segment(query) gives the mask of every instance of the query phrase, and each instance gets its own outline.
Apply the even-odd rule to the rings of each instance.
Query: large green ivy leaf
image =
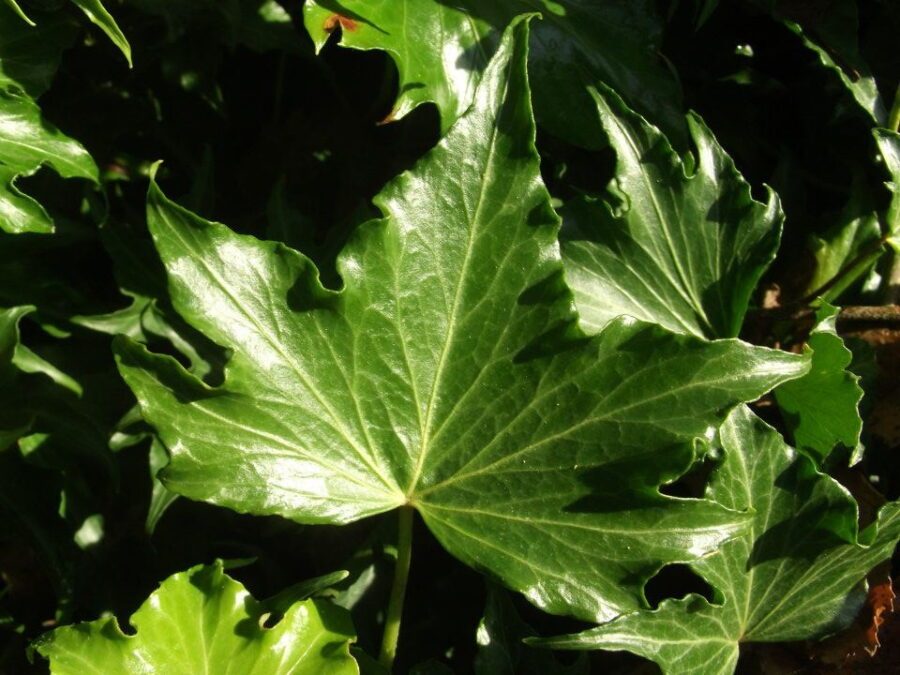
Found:
[[[0,94],[0,229],[12,233],[53,231],[52,219],[37,201],[18,190],[14,182],[19,176],[32,174],[46,163],[64,178],[83,178],[94,182],[98,182],[98,169],[92,158],[80,143],[66,136],[43,119],[39,108],[35,102],[24,96],[8,92]]]
[[[597,145],[596,123],[591,101],[584,91],[589,84],[604,82],[618,90],[630,103],[673,134],[684,135],[678,84],[658,52],[662,25],[654,4],[646,0],[606,0],[600,3],[581,0],[504,0],[495,2],[430,0],[399,0],[372,2],[368,0],[311,0],[305,4],[305,24],[319,50],[338,27],[342,30],[341,45],[359,49],[382,49],[389,52],[398,66],[400,92],[391,118],[399,118],[426,100],[437,104],[445,131],[469,105],[477,84],[496,46],[497,36],[513,17],[524,12],[541,11],[543,19],[534,26],[531,61],[535,111],[540,123],[555,134],[589,148]]]
[[[695,114],[687,118],[696,151],[696,161],[683,162],[659,131],[626,107],[619,97],[607,89],[594,95],[597,113],[617,158],[615,176],[605,196],[572,199],[564,208],[563,257],[584,328],[594,332],[622,313],[661,325],[673,331],[709,338],[737,336],[753,289],[777,250],[783,218],[777,196],[769,189],[767,204],[752,199],[749,187],[707,127]]]
[[[782,385],[775,390],[776,399],[784,415],[786,424],[791,431],[795,446],[811,453],[814,457],[825,459],[838,444],[856,452],[862,429],[862,420],[858,407],[863,395],[858,376],[847,370],[852,360],[852,354],[837,333],[836,324],[838,309],[826,304],[816,312],[816,325],[809,336],[808,345],[813,350],[811,371],[802,377]],[[853,460],[861,458],[855,452]]]
[[[667,675],[685,674],[730,675],[735,669],[740,643],[794,641],[821,637],[849,625],[865,601],[865,578],[870,569],[891,556],[900,535],[900,503],[891,503],[883,507],[876,522],[857,535],[857,506],[851,495],[832,478],[817,472],[811,461],[784,444],[780,436],[743,407],[735,411],[720,431],[725,454],[724,464],[717,470],[710,489],[711,497],[734,509],[753,509],[753,525],[748,533],[723,545],[721,552],[695,563],[693,567],[723,590],[713,605],[697,595],[662,602],[658,610],[633,613],[578,635],[542,640],[543,644],[557,648],[626,650],[656,661]]]
[[[376,200],[386,217],[363,226],[337,261],[346,288],[338,292],[323,289],[311,261],[285,246],[237,235],[221,224],[207,222],[166,199],[154,183],[150,188],[147,220],[168,273],[172,302],[186,320],[232,353],[222,387],[208,387],[170,357],[155,355],[123,337],[116,345],[121,372],[173,456],[163,478],[169,490],[244,512],[280,515],[305,523],[344,523],[407,505],[415,507],[448,550],[469,564],[493,574],[549,611],[607,618],[640,605],[642,583],[665,561],[692,559],[714,549],[738,529],[743,517],[709,502],[661,496],[658,486],[683,472],[695,457],[690,441],[723,419],[729,408],[807,370],[804,358],[730,341],[708,343],[626,319],[614,322],[596,339],[577,334],[556,242],[558,222],[540,178],[526,75],[527,23],[519,21],[506,35],[479,89],[474,106],[418,165],[389,184]]]
[[[38,652],[49,659],[53,675],[131,675],[148,672],[170,675],[195,675],[199,673],[246,675],[355,675],[360,671],[349,651],[350,644],[355,638],[348,612],[320,599],[300,601],[285,609],[283,617],[272,628],[265,625],[270,608],[254,599],[241,584],[225,575],[221,561],[209,566],[198,566],[169,577],[132,616],[129,622],[137,633],[133,635],[125,634],[114,617],[57,629],[38,640],[35,646]]]

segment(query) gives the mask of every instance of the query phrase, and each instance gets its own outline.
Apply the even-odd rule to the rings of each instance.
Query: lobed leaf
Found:
[[[241,584],[226,575],[221,560],[210,566],[197,566],[168,578],[130,618],[135,634],[125,634],[114,617],[59,628],[38,639],[33,648],[50,661],[51,672],[55,675],[79,674],[128,675],[141,672],[157,672],[175,675],[194,675],[198,673],[219,673],[223,675],[354,675],[360,672],[348,648],[355,638],[347,611],[322,600],[295,601],[273,627],[268,626],[269,609],[250,595]]]
[[[624,318],[593,339],[578,335],[556,243],[558,222],[540,178],[526,75],[527,22],[519,19],[506,34],[480,86],[473,107],[430,154],[384,189],[376,200],[386,217],[363,226],[337,262],[346,287],[341,292],[323,289],[311,261],[284,246],[233,233],[170,202],[153,183],[148,198],[148,223],[168,272],[172,303],[189,323],[232,353],[222,387],[208,387],[170,357],[155,355],[122,337],[115,344],[120,370],[173,457],[162,477],[169,490],[244,512],[281,515],[304,523],[345,523],[407,505],[417,508],[446,549],[473,567],[489,572],[549,611],[603,619],[641,605],[642,583],[664,562],[690,560],[711,551],[739,530],[746,517],[708,501],[665,498],[657,488],[687,469],[693,459],[692,440],[720,423],[730,408],[806,371],[807,359],[731,341],[707,343]]]
[[[722,546],[721,552],[692,564],[694,569],[721,589],[713,604],[696,595],[662,602],[658,610],[635,612],[580,634],[540,640],[542,645],[560,649],[604,649],[629,651],[657,662],[667,675],[696,673],[729,675],[735,671],[740,644],[751,642],[782,642],[821,638],[849,625],[865,601],[865,576],[879,563],[890,558],[900,536],[900,503],[892,502],[882,508],[875,523],[857,534],[857,504],[851,495],[833,479],[817,471],[811,460],[785,445],[779,434],[744,408],[738,408],[720,430],[725,459],[714,475],[709,495],[729,508],[753,510],[751,529]]]
[[[310,0],[304,7],[304,22],[318,50],[322,48],[332,32],[341,29],[341,45],[358,49],[381,49],[390,53],[398,66],[400,92],[390,119],[399,119],[425,101],[437,104],[445,131],[468,107],[496,45],[499,33],[517,14],[540,10],[543,20],[535,25],[531,58],[535,108],[540,123],[556,135],[588,147],[597,147],[596,125],[586,87],[603,82],[616,88],[628,101],[680,139],[684,132],[678,84],[657,51],[661,41],[662,23],[653,3],[643,0],[607,0],[601,3],[578,0],[503,0],[496,2],[429,0],[380,1],[356,0]]]
[[[858,376],[847,369],[852,360],[852,354],[836,331],[837,308],[825,304],[816,313],[816,323],[807,342],[813,352],[810,371],[802,377],[779,386],[775,391],[775,397],[784,415],[787,427],[792,433],[795,446],[809,452],[819,460],[825,460],[838,444],[855,451],[854,462],[862,458],[856,454],[863,425],[858,407],[863,395]]]
[[[769,189],[765,205],[751,198],[750,188],[730,159],[697,115],[688,116],[688,125],[696,150],[696,162],[681,160],[660,131],[629,109],[615,93],[606,88],[593,92],[596,114],[616,155],[615,176],[606,195],[598,197],[588,195],[570,201],[563,209],[562,253],[584,330],[595,332],[623,313],[677,332],[708,338],[737,336],[753,290],[777,251],[784,217],[777,196]]]

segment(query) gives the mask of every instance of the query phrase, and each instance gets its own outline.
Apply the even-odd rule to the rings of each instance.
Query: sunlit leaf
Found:
[[[754,517],[750,532],[724,545],[720,553],[693,564],[694,569],[723,589],[712,604],[697,595],[663,602],[657,610],[633,613],[580,634],[544,640],[543,644],[556,648],[626,650],[656,661],[667,675],[685,674],[729,675],[735,671],[741,643],[797,641],[822,637],[849,625],[865,601],[865,578],[870,569],[891,556],[900,535],[900,503],[890,503],[881,509],[877,521],[858,534],[856,501],[833,479],[817,472],[811,461],[784,444],[779,435],[744,408],[738,409],[720,431],[726,459],[714,476],[710,496],[735,509],[752,509]]]
[[[859,377],[847,369],[852,359],[852,354],[836,331],[838,309],[826,304],[817,311],[815,325],[806,343],[813,351],[811,372],[794,381],[786,383],[775,390],[776,399],[784,415],[787,426],[792,433],[795,446],[812,453],[814,457],[825,459],[838,444],[855,451],[859,443],[862,427],[859,406],[863,391],[859,384]]]
[[[295,601],[273,627],[266,623],[271,610],[251,596],[242,585],[225,574],[221,560],[211,566],[198,566],[169,577],[129,619],[136,634],[126,634],[114,617],[57,629],[38,640],[36,650],[49,661],[53,675],[130,675],[141,672],[193,675],[200,673],[220,673],[224,675],[354,675],[360,672],[348,649],[355,636],[347,612],[323,600]]]
[[[540,178],[526,76],[527,22],[519,21],[507,33],[480,86],[473,107],[434,150],[376,197],[385,218],[364,224],[337,261],[345,287],[340,292],[324,289],[310,260],[282,245],[236,234],[223,225],[204,220],[168,200],[154,183],[149,190],[148,222],[168,274],[172,301],[185,320],[232,353],[222,387],[207,386],[170,357],[153,354],[124,338],[115,343],[121,371],[173,457],[162,477],[169,490],[244,512],[281,515],[303,523],[345,523],[408,505],[416,508],[445,547],[468,564],[489,572],[549,611],[602,619],[642,605],[642,584],[664,562],[693,559],[715,549],[741,528],[746,517],[707,501],[664,497],[657,488],[687,469],[694,459],[693,440],[721,422],[730,408],[806,371],[806,359],[733,341],[706,342],[629,320],[614,321],[596,338],[584,338],[573,328],[574,316],[556,244],[558,222]]]
[[[399,71],[399,95],[390,119],[401,118],[426,100],[436,103],[441,113],[442,126],[446,130],[467,107],[497,43],[498,34],[516,14],[540,10],[543,19],[535,23],[530,67],[534,84],[534,105],[538,121],[553,133],[587,147],[597,147],[596,123],[586,86],[603,82],[617,89],[634,106],[681,140],[684,132],[678,84],[657,52],[661,41],[661,21],[653,4],[645,0],[608,0],[599,3],[580,0],[503,0],[495,2],[426,0],[402,0],[398,2],[312,0],[303,7],[305,24],[319,50],[333,32],[341,30],[341,45],[359,49],[384,49],[393,56]]]
[[[574,292],[583,327],[594,333],[615,317],[625,314],[680,332],[710,338],[737,336],[753,290],[777,250],[783,218],[778,198],[770,189],[766,204],[754,200],[746,183],[731,160],[696,114],[687,117],[697,159],[686,164],[673,150],[661,132],[626,107],[619,97],[608,89],[594,95],[597,114],[617,158],[616,173],[606,195],[576,198],[564,207],[563,253],[567,276]]]
[[[10,233],[31,232],[51,232],[53,228],[52,220],[41,205],[18,189],[14,182],[20,176],[32,174],[45,164],[49,166],[64,178],[83,178],[94,182],[98,182],[98,170],[92,158],[80,143],[66,136],[43,119],[36,103],[24,96],[7,92],[0,94],[0,229]]]

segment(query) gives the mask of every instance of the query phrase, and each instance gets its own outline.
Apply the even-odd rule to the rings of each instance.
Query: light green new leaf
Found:
[[[132,65],[132,57],[130,44],[114,19],[106,9],[100,0],[70,0],[85,14],[89,20],[104,32],[125,57],[130,68]]]
[[[27,97],[8,92],[0,94],[0,229],[10,233],[33,232],[52,232],[53,226],[52,219],[38,203],[17,189],[14,182],[17,177],[34,173],[42,164],[47,164],[64,178],[83,178],[94,182],[98,182],[98,170],[93,160],[81,144],[65,135],[41,118],[40,110],[36,103]]]
[[[715,472],[710,495],[730,508],[754,510],[753,526],[747,534],[725,544],[720,552],[692,565],[696,570],[723,590],[713,605],[697,595],[662,602],[658,610],[633,613],[580,634],[542,640],[543,645],[556,648],[626,650],[657,662],[667,675],[729,675],[735,671],[740,643],[796,641],[822,637],[849,625],[865,601],[865,576],[874,567],[891,556],[900,535],[900,503],[891,503],[882,508],[876,522],[857,535],[857,508],[853,497],[833,479],[817,472],[811,461],[784,444],[779,434],[743,408],[739,408],[721,429],[721,439],[726,453],[723,465]]]
[[[289,607],[274,627],[264,626],[270,609],[253,598],[241,584],[225,575],[221,560],[212,565],[195,567],[167,578],[128,621],[137,633],[126,635],[114,617],[57,629],[39,639],[35,645],[36,650],[49,660],[52,675],[133,675],[137,673],[164,673],[168,675],[195,675],[199,673],[214,673],[220,675],[357,675],[359,670],[348,648],[355,637],[348,612],[327,602],[316,600],[299,601]]]
[[[680,332],[708,338],[737,336],[753,290],[777,250],[783,217],[777,197],[770,189],[765,205],[752,199],[749,186],[700,118],[692,114],[687,119],[698,158],[686,166],[659,131],[631,110],[609,89],[593,94],[598,114],[617,159],[615,176],[606,196],[575,199],[565,206],[562,250],[569,282],[573,289],[583,328],[594,333],[615,317],[625,314]]]
[[[862,420],[858,408],[863,395],[858,376],[847,370],[853,355],[836,331],[837,308],[825,304],[816,312],[817,323],[810,334],[808,344],[813,351],[811,369],[807,374],[796,380],[783,384],[775,390],[776,399],[783,413],[795,446],[808,452],[823,461],[839,443],[854,451],[858,446],[862,429]],[[854,454],[854,461],[861,459]]]
[[[341,45],[358,49],[381,49],[391,53],[399,72],[399,95],[390,119],[398,119],[426,100],[437,104],[445,131],[470,104],[477,84],[496,46],[499,33],[518,13],[540,11],[543,19],[534,26],[530,68],[534,85],[534,105],[538,121],[556,135],[588,147],[597,146],[596,121],[586,87],[602,81],[618,90],[630,103],[680,138],[684,131],[678,84],[658,52],[663,24],[653,3],[646,0],[607,0],[598,3],[581,0],[500,0],[495,2],[430,0],[309,0],[304,7],[306,27],[319,50],[337,28],[341,28]]]
[[[628,320],[615,321],[598,338],[584,339],[572,329],[573,311],[556,244],[558,222],[540,178],[526,75],[527,23],[520,21],[507,33],[480,86],[472,109],[416,167],[391,182],[375,201],[386,217],[363,226],[337,261],[346,288],[338,292],[323,289],[311,261],[283,245],[237,235],[223,225],[207,222],[166,199],[154,183],[149,190],[148,223],[168,273],[172,303],[186,320],[218,344],[233,350],[222,387],[208,387],[170,357],[155,355],[123,337],[115,344],[121,371],[173,457],[162,477],[169,490],[244,512],[281,515],[304,523],[345,523],[407,505],[414,506],[449,551],[474,567],[491,573],[548,611],[607,618],[640,605],[642,582],[666,561],[691,559],[713,550],[739,528],[745,517],[703,500],[682,500],[661,496],[657,487],[685,470],[693,460],[692,440],[723,420],[729,408],[807,370],[805,358],[730,341],[707,343]]]

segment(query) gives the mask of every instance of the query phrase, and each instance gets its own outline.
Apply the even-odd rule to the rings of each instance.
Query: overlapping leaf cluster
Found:
[[[394,513],[420,514],[397,670],[457,667],[482,673],[579,672],[620,667],[608,651],[626,651],[654,661],[667,673],[732,673],[742,644],[817,641],[867,620],[867,579],[890,559],[900,538],[900,511],[870,484],[897,498],[889,444],[863,423],[890,369],[864,340],[846,341],[839,301],[878,321],[896,298],[900,107],[884,96],[896,74],[878,58],[869,66],[857,29],[900,19],[891,7],[860,14],[852,0],[836,0],[832,17],[808,15],[798,3],[673,3],[668,17],[651,2],[492,2],[308,0],[302,6],[273,0],[186,3],[10,0],[0,5],[0,621],[0,671],[310,673],[381,672],[374,658],[395,556]],[[854,150],[837,172],[799,160],[808,140],[780,129],[745,145],[748,125],[738,130],[697,92],[726,85],[758,106],[790,91],[755,49],[799,53],[828,87],[820,118]],[[684,56],[707,33],[711,55],[755,32],[728,22],[758,25],[770,42],[740,43],[721,77]],[[841,196],[812,227],[803,201],[836,180]],[[655,597],[668,569],[681,569],[709,588],[705,597],[672,584]],[[578,634],[540,638],[520,611],[551,635],[565,616],[597,625]],[[549,648],[590,651],[573,662],[556,659]],[[485,601],[481,623],[453,619]],[[841,658],[872,647],[857,640]]]

